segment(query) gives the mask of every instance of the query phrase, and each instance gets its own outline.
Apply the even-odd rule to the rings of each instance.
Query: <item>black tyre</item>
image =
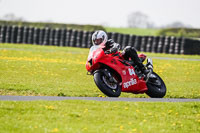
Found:
[[[106,95],[109,97],[119,97],[121,93],[121,87],[120,87],[118,82],[116,83],[111,83],[102,71],[98,70],[99,71],[95,72],[94,77],[94,81],[99,89]]]
[[[148,79],[147,86],[148,90],[147,90],[146,94],[152,98],[163,98],[165,96],[166,92],[166,87],[164,81],[159,77],[161,76],[157,75],[154,71],[150,76],[149,81]]]

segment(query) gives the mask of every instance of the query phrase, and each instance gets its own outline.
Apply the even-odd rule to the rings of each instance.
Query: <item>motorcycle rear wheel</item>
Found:
[[[147,90],[146,94],[152,98],[163,98],[165,96],[166,92],[166,87],[164,82],[159,75],[154,72],[153,72],[150,77],[147,83],[146,82],[147,86],[148,90]]]
[[[120,88],[119,83],[113,84],[115,83],[109,83],[109,80],[106,80],[106,78],[105,74],[101,71],[97,71],[96,73],[95,71],[94,77],[94,81],[97,86],[100,90],[102,92],[109,97],[119,97],[121,93],[121,86]]]

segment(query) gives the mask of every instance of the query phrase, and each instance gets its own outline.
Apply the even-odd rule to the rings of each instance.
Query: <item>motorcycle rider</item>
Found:
[[[106,47],[102,49],[105,51],[109,51],[111,53],[115,53],[120,49],[120,45],[117,43],[116,43],[111,39],[108,40],[108,36],[107,35],[104,31],[101,30],[95,31],[92,36],[92,42],[94,46],[100,45],[104,45]],[[137,65],[141,72],[145,74],[145,75],[149,73],[149,70],[147,70],[140,60],[138,56],[137,52],[135,48],[130,46],[127,46],[123,49],[122,54],[122,55],[125,60],[129,60],[130,57],[132,61]]]

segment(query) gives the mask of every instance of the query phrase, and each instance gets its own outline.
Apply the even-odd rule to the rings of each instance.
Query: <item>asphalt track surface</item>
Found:
[[[153,59],[167,60],[173,60],[186,61],[200,61],[200,59],[186,58],[179,58],[165,57],[150,57]]]
[[[3,101],[36,101],[40,100],[51,101],[70,100],[85,100],[102,101],[119,101],[136,102],[200,102],[200,99],[191,99],[169,98],[118,98],[102,97],[66,97],[50,96],[0,96],[0,100]]]

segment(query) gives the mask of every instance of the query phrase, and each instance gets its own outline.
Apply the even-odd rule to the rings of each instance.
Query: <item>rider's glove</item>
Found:
[[[107,42],[107,43],[109,46],[113,45],[114,41],[111,39],[110,38]]]
[[[116,47],[114,47],[110,49],[110,53],[116,53],[118,50],[118,48]]]

